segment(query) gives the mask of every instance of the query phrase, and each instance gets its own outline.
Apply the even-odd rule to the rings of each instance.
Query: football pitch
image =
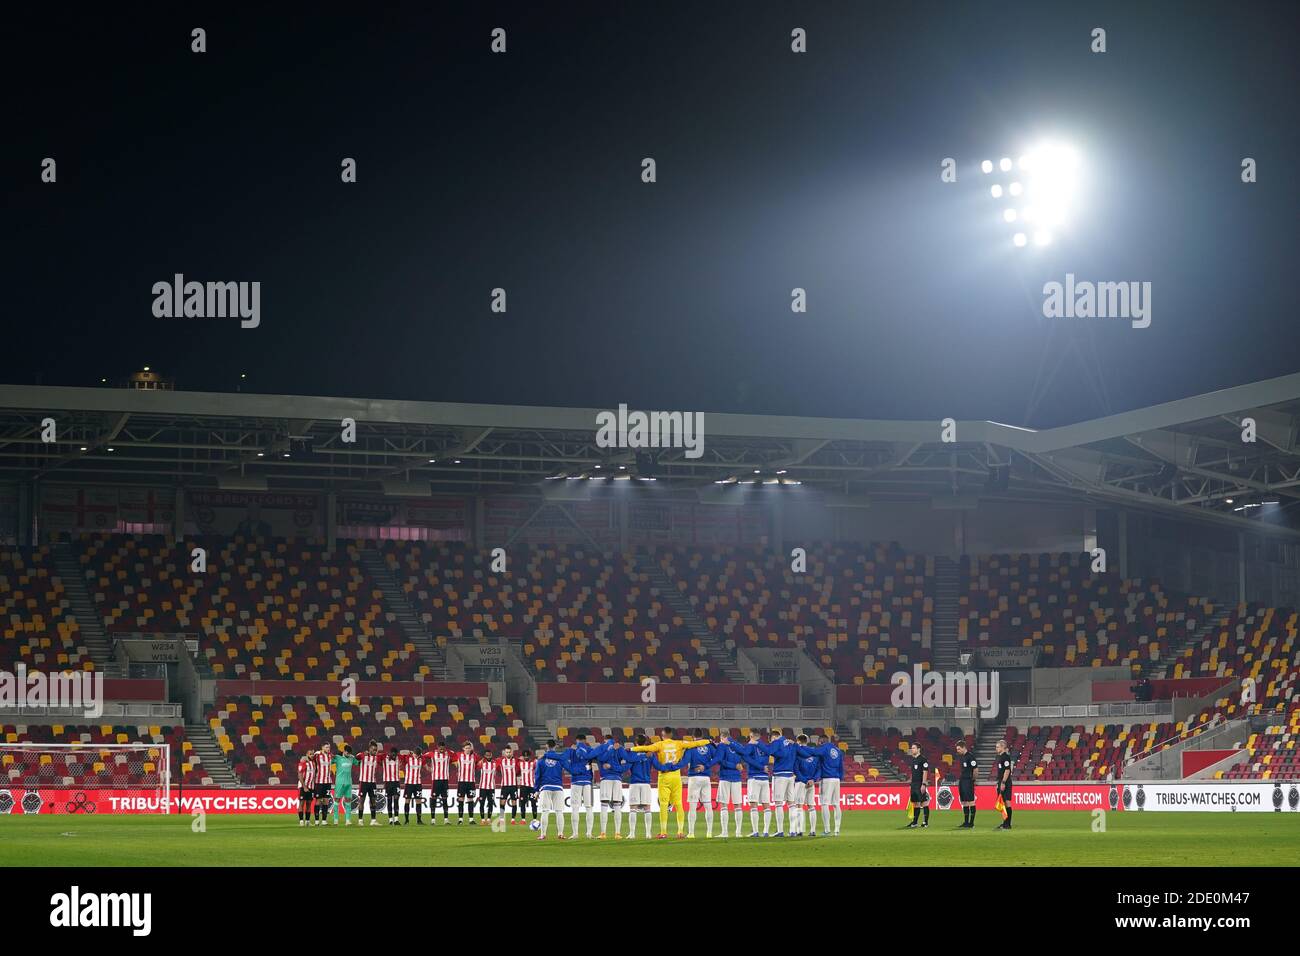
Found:
[[[996,831],[997,814],[981,814],[974,831],[954,829],[961,819],[956,813],[936,813],[928,829],[906,830],[903,813],[846,812],[841,837],[704,839],[702,818],[695,840],[678,840],[670,817],[670,839],[596,840],[557,841],[552,833],[543,843],[526,827],[457,826],[431,825],[381,826],[299,827],[295,816],[207,815],[200,833],[190,816],[0,815],[0,866],[163,866],[679,866],[1111,866],[1144,867],[1300,865],[1300,815],[1257,813],[1108,813],[1103,832],[1097,832],[1091,812],[1023,811],[1016,813],[1012,832]]]

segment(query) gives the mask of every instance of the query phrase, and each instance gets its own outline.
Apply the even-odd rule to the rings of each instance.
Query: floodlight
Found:
[[[1017,181],[1010,184],[1008,188],[1008,191],[1011,196],[1020,196],[1023,190],[1021,183]]]
[[[1027,237],[1023,232],[1019,232],[1014,235],[1013,240],[1015,246],[1020,247],[1024,247],[1027,242]]]
[[[992,197],[996,199],[1001,197],[1003,193],[1002,187],[998,184],[994,184],[991,188],[991,193]]]
[[[983,173],[987,174],[991,173],[993,169],[993,163],[989,160],[984,160],[981,164],[981,169]]]
[[[1005,222],[1014,222],[1017,218],[1017,210],[1013,208],[1007,208],[1004,212],[1003,217]]]
[[[1045,230],[1038,230],[1034,236],[1035,245],[1044,246],[1050,244],[1052,240],[1052,236],[1051,233]]]
[[[999,162],[999,167],[1001,171],[1005,172],[1010,170],[1012,166],[1012,160],[1008,157],[1003,157]]]

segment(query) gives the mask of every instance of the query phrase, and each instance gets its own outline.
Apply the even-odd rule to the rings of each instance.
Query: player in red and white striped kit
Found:
[[[449,825],[449,789],[453,754],[441,740],[435,748],[421,755],[421,759],[429,763],[432,779],[431,822],[436,823],[436,810],[441,803],[444,812],[444,825]]]
[[[314,793],[316,770],[316,761],[310,751],[297,761],[297,770],[299,794],[299,805],[298,818],[301,826],[307,826],[311,818]]]
[[[494,812],[494,799],[498,778],[498,766],[492,755],[488,750],[478,762],[478,776],[479,808],[480,818],[486,821]]]
[[[401,782],[403,778],[402,758],[398,749],[394,746],[384,758],[382,764],[382,776],[385,792],[388,821],[389,825],[400,825],[400,799],[399,795]]]
[[[418,754],[410,750],[401,751],[404,792],[404,804],[403,825],[409,824],[410,810],[413,802],[415,804],[417,817],[417,825],[423,825],[422,815],[423,795],[421,784],[422,763]]]
[[[377,741],[372,740],[365,752],[360,755],[358,772],[359,776],[358,823],[362,824],[368,797],[371,813],[371,826],[377,826],[377,792],[379,780],[380,763],[382,758]]]
[[[518,795],[520,814],[519,824],[523,826],[526,809],[531,805],[533,820],[538,820],[538,803],[536,787],[536,765],[537,761],[531,750],[525,749],[518,761],[519,784]]]
[[[465,802],[468,801],[470,809],[469,823],[474,824],[474,799],[475,777],[478,758],[473,752],[472,744],[466,742],[462,747],[462,752],[456,756],[457,784],[458,825],[462,825],[464,821]]]
[[[503,816],[507,805],[509,805],[512,825],[519,822],[516,818],[518,810],[519,769],[519,761],[511,747],[507,745],[497,763],[498,767],[500,791],[500,809]]]
[[[314,755],[316,763],[315,788],[315,825],[326,826],[331,803],[334,779],[333,758],[332,748],[330,742],[325,742]],[[333,822],[337,825],[337,816]]]

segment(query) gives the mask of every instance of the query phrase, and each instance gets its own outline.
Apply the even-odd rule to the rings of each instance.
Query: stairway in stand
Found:
[[[69,604],[69,608],[79,627],[81,638],[94,661],[96,669],[103,672],[106,678],[123,677],[120,666],[113,656],[111,641],[103,626],[102,619],[86,586],[84,572],[69,543],[61,540],[54,547],[55,564]]]
[[[882,754],[867,745],[848,725],[836,727],[836,734],[852,759],[863,762],[876,769],[880,775],[878,779],[887,782],[905,780],[906,776],[889,763]]]
[[[240,783],[221,749],[217,743],[210,727],[205,724],[185,724],[185,737],[198,757],[202,771],[212,779],[214,786],[225,788],[239,787]]]
[[[1176,648],[1171,648],[1169,654],[1160,664],[1155,673],[1155,679],[1168,679],[1174,665],[1189,648],[1209,637],[1213,637],[1226,627],[1236,609],[1236,605],[1232,604],[1221,605],[1216,602],[1211,604],[1215,611],[1206,623],[1189,633],[1188,637]]]
[[[416,648],[430,672],[429,680],[444,681],[449,680],[445,657],[409,600],[393,574],[377,551],[368,548],[362,551],[362,564],[366,571],[382,592],[386,606],[392,612],[407,638]]]
[[[935,595],[933,617],[932,646],[934,668],[938,671],[955,671],[960,665],[958,639],[958,627],[960,572],[957,563],[946,557],[935,557]]]
[[[744,675],[737,665],[734,650],[729,648],[705,626],[689,601],[677,588],[650,554],[638,553],[635,560],[639,570],[648,576],[651,586],[663,600],[683,622],[690,634],[701,642],[714,668],[719,669],[729,683],[744,683]]]

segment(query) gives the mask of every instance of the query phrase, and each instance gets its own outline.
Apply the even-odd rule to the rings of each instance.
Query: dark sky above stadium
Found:
[[[1299,36],[1295,3],[990,4],[909,2],[747,3],[437,3],[378,9],[308,5],[113,6],[7,14],[5,189],[5,382],[91,385],[151,364],[190,389],[257,391],[454,401],[891,418],[984,418],[1045,427],[1300,370],[1296,293]],[[1013,250],[975,167],[1046,134],[1074,143],[1090,179],[1078,224],[1048,250]],[[242,331],[234,320],[155,319],[151,286],[179,272],[194,280],[262,282],[262,326]],[[1042,318],[1042,284],[1070,273],[1087,280],[1152,282],[1152,324]],[[1054,386],[1026,422],[1035,382],[1065,351]],[[358,184],[340,183],[341,158],[357,158]],[[57,185],[38,182],[44,156],[58,160]],[[507,289],[508,313],[489,312],[490,289]],[[790,52],[791,28],[808,30],[808,54]],[[507,29],[508,53],[489,52],[489,31]],[[959,182],[940,183],[942,158],[959,161]],[[192,27],[207,29],[208,53],[190,53]],[[790,290],[807,289],[809,313],[791,313]],[[1259,182],[1241,184],[1240,161],[1258,160]],[[1106,28],[1108,52],[1090,53],[1089,32]],[[641,183],[640,161],[656,158],[658,183]]]

